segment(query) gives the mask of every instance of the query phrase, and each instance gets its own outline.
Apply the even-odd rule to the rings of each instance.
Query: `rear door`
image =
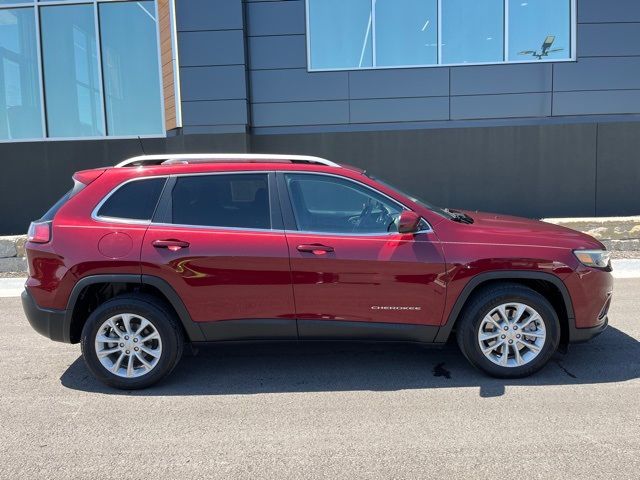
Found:
[[[278,173],[291,265],[299,334],[301,338],[344,338],[359,339],[378,338],[432,342],[439,327],[445,299],[444,273],[445,267],[440,245],[428,224],[424,222],[422,231],[416,234],[398,234],[394,221],[405,206],[363,184],[347,178],[323,173]]]
[[[145,236],[142,251],[142,273],[159,277],[169,283],[182,299],[193,320],[198,323],[208,341],[262,338],[284,339],[297,337],[288,253],[278,202],[274,195],[274,174],[266,172],[243,172],[190,175],[172,177],[167,185],[155,217]]]

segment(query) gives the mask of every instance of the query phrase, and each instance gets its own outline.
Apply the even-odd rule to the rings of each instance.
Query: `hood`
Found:
[[[458,227],[455,234],[458,238],[462,237],[465,241],[485,243],[563,247],[571,249],[604,249],[605,247],[596,239],[583,233],[564,227],[536,220],[506,215],[468,211],[462,211],[474,220],[474,224],[467,224],[455,223]]]

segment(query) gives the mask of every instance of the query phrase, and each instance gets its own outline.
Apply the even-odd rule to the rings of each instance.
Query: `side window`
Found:
[[[172,223],[183,225],[267,229],[271,229],[268,183],[268,174],[218,174],[178,177],[172,193]]]
[[[132,181],[121,186],[111,195],[101,207],[96,215],[99,217],[103,217],[133,220],[151,221],[161,192],[167,178],[150,178],[148,179]]]
[[[335,177],[312,174],[286,174],[286,181],[298,229],[304,231],[332,233],[384,233],[398,231],[395,221],[402,210],[400,206],[386,197],[370,189],[351,181]]]

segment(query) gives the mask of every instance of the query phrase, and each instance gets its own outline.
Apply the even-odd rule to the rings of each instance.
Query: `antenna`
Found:
[[[138,138],[139,142],[143,155],[147,155],[146,154],[143,143],[140,136],[136,137]]]

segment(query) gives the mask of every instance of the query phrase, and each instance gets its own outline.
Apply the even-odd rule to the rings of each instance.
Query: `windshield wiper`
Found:
[[[469,224],[473,224],[474,222],[473,218],[466,214],[462,212],[455,210],[447,208],[443,209],[453,218],[450,218],[454,221],[461,223]]]

